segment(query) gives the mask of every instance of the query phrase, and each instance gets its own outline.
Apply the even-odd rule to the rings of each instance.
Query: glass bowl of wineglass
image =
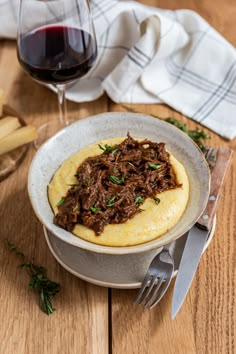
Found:
[[[49,84],[55,86],[58,94],[59,112],[59,116],[57,120],[50,121],[38,128],[38,138],[36,142],[36,147],[40,146],[44,141],[69,123],[67,115],[65,93],[67,84],[86,75],[94,65],[97,55],[97,47],[95,33],[90,11],[89,5],[87,0],[21,0],[19,17],[17,43],[17,54],[19,62],[24,70],[35,80],[43,84]]]

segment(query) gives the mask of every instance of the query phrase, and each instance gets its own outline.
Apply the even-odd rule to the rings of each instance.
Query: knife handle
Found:
[[[197,226],[203,229],[210,230],[212,223],[214,215],[215,215],[218,204],[220,193],[222,189],[227,170],[230,164],[233,152],[230,148],[224,147],[220,147],[217,152],[216,162],[211,173],[211,184],[210,191],[207,204],[205,209],[201,216],[197,222]]]

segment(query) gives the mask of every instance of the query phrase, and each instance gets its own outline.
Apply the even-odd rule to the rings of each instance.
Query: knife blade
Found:
[[[171,317],[174,319],[181,307],[184,301],[190,287],[199,263],[207,239],[212,225],[213,219],[217,209],[220,194],[226,174],[228,168],[232,157],[232,150],[224,147],[220,147],[217,152],[216,162],[211,173],[211,186],[208,201],[205,209],[198,221],[190,230],[188,233],[187,239],[180,263],[174,289],[172,304],[172,312]]]

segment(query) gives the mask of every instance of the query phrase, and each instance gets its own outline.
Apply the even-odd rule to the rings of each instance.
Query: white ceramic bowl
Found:
[[[106,266],[102,271],[101,277],[105,279],[107,275],[105,271],[109,265],[111,271],[109,277],[114,279],[117,275],[124,273],[134,264],[146,264],[150,258],[161,250],[162,246],[169,243],[185,234],[195,223],[203,211],[207,201],[209,192],[210,176],[209,168],[201,151],[186,134],[170,124],[163,121],[143,114],[127,113],[105,113],[78,121],[65,128],[50,139],[37,151],[30,168],[28,178],[28,190],[30,199],[35,212],[42,224],[52,233],[62,246],[60,253],[63,253],[63,244],[66,250],[71,246],[74,252],[85,255],[84,262],[88,262],[88,271],[99,266],[96,258],[100,253],[99,262],[107,258]],[[112,247],[97,245],[78,238],[71,233],[53,224],[53,214],[47,198],[47,187],[54,173],[67,158],[87,145],[95,143],[101,140],[118,136],[126,136],[128,131],[134,137],[148,138],[154,141],[165,142],[168,150],[185,166],[190,184],[190,198],[184,214],[179,222],[169,231],[159,238],[141,245],[125,247]],[[135,280],[140,274],[144,271],[138,271]],[[68,258],[71,253],[66,252]],[[123,278],[127,278],[125,273]]]

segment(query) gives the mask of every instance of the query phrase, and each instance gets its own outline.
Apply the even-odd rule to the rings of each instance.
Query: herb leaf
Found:
[[[116,196],[111,197],[113,198],[107,199],[106,203],[106,207],[110,207],[114,206],[116,198]]]
[[[155,170],[159,170],[161,167],[161,165],[159,164],[149,164],[150,167]]]
[[[186,129],[186,124],[185,124],[174,118],[168,117],[167,118],[163,119],[167,122],[173,125],[174,125],[181,130],[186,133],[188,132],[187,127]]]
[[[94,184],[94,180],[90,178],[84,178],[83,181],[84,186],[87,188],[93,185]]]
[[[116,162],[113,168],[113,172],[116,173],[118,172],[116,164],[117,166],[117,164]]]
[[[204,152],[206,151],[206,146],[204,145],[204,141],[208,139],[210,139],[210,135],[208,135],[204,130],[200,130],[197,126],[195,130],[188,130],[185,124],[178,120],[174,118],[169,117],[165,118],[162,118],[156,115],[152,114],[150,115],[152,116],[159,119],[164,120],[169,123],[173,125],[174,125],[185,133],[191,138],[192,138],[194,142],[198,145],[200,149]],[[127,111],[130,112],[139,113],[139,112],[124,105],[121,106]]]
[[[42,309],[45,313],[49,315],[53,313],[55,309],[52,304],[52,300],[56,294],[60,291],[60,284],[50,280],[46,275],[46,270],[43,266],[39,266],[34,264],[12,243],[6,241],[7,245],[10,249],[23,259],[23,263],[18,266],[19,269],[26,268],[28,273],[30,277],[29,286],[30,288],[35,290],[40,296],[40,305]]]
[[[188,133],[189,137],[192,138],[199,147],[203,152],[207,149],[206,148],[202,141],[204,141],[210,138],[210,136],[203,130],[199,130],[201,129],[197,128],[194,130],[189,130]]]
[[[128,161],[127,163],[131,166],[135,168],[135,165],[132,163]]]
[[[140,204],[144,202],[145,200],[145,199],[139,196],[135,198],[135,204]]]
[[[159,204],[161,200],[157,197],[153,197],[152,199],[154,200],[157,205]]]
[[[92,207],[90,207],[90,211],[91,209],[92,213],[96,213],[100,211],[100,208]]]
[[[111,176],[109,177],[109,181],[110,181],[115,184],[119,184],[117,185],[123,184],[125,180],[125,176],[123,174],[122,176],[119,180],[119,178],[115,176]]]
[[[165,118],[165,121],[173,125],[174,125],[185,133],[198,145],[200,149],[204,152],[206,148],[202,141],[204,141],[210,138],[210,137],[204,130],[200,130],[197,126],[195,130],[188,130],[185,124],[182,123],[176,119],[168,117],[169,118]]]
[[[118,151],[118,149],[116,145],[115,146],[111,146],[107,144],[104,145],[104,148],[102,145],[98,144],[99,148],[105,152],[103,153],[111,153],[113,154]]]
[[[77,205],[73,207],[72,211],[75,212],[77,209],[78,211],[78,205]]]
[[[61,198],[61,200],[55,205],[58,206],[59,206],[63,204],[65,200],[65,198]]]

